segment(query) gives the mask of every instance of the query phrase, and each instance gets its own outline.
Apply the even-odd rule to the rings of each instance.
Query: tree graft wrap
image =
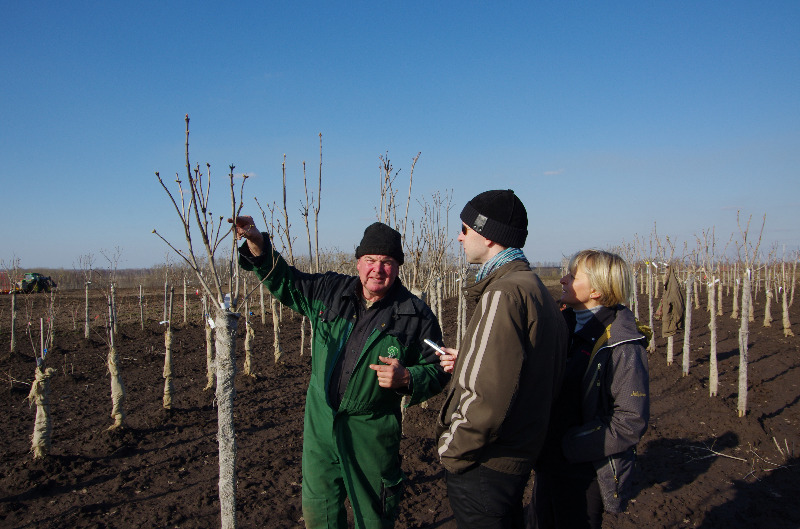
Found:
[[[34,430],[31,438],[32,442],[31,450],[34,455],[34,459],[46,457],[49,453],[51,441],[51,423],[49,398],[50,392],[49,380],[55,373],[55,369],[49,368],[43,370],[37,366],[35,373],[35,378],[28,396],[29,403],[36,405],[36,412]]]
[[[236,527],[236,440],[234,426],[234,409],[235,387],[234,388],[236,335],[240,314],[225,310],[217,309],[215,321],[216,339],[216,374],[217,380],[216,395],[218,411],[219,479],[219,493],[221,513],[221,529],[232,529]]]
[[[118,357],[116,349],[112,346],[108,354],[107,363],[111,380],[111,387],[112,407],[111,418],[114,419],[114,424],[108,429],[115,429],[123,426],[125,415],[124,409],[125,391],[118,365]]]

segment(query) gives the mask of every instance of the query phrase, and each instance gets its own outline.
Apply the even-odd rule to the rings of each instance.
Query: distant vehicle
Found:
[[[30,272],[25,274],[21,280],[17,284],[17,290],[25,293],[48,292],[57,287],[56,283],[48,276],[33,272]]]

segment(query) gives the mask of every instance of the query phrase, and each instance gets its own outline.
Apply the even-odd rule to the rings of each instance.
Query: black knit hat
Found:
[[[404,255],[402,247],[401,234],[389,226],[380,222],[376,222],[366,228],[361,242],[357,248],[355,255],[357,259],[364,255],[383,255],[393,257],[401,266],[404,262]]]
[[[523,248],[527,235],[527,215],[524,205],[512,190],[491,190],[479,194],[467,203],[460,215],[461,220],[468,226],[485,238],[507,248]]]

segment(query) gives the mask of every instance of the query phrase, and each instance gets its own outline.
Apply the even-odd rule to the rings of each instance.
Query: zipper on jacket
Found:
[[[609,456],[608,458],[610,467],[612,471],[612,475],[614,479],[615,484],[615,488],[614,497],[619,499],[619,481],[616,468],[614,464],[613,457]]]
[[[579,433],[575,434],[575,437],[582,437],[588,435],[589,435],[602,429],[602,426],[598,426],[594,428],[589,430],[583,431]]]

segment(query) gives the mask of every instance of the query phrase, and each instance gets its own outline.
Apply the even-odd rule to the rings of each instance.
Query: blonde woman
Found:
[[[583,250],[571,258],[567,274],[561,279],[562,291],[560,302],[567,307],[563,313],[570,331],[570,346],[563,385],[553,407],[545,446],[536,464],[535,512],[539,528],[601,528],[603,511],[615,513],[624,511],[632,489],[631,476],[636,456],[635,447],[647,428],[649,416],[649,380],[646,347],[648,339],[639,329],[632,313],[626,306],[633,294],[632,274],[624,260],[616,254],[598,250]]]

